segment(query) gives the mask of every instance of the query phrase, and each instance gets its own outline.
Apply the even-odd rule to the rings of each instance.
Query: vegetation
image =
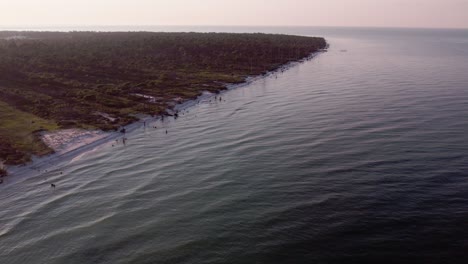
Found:
[[[4,160],[6,164],[21,164],[29,161],[30,157],[29,153],[33,153],[39,155],[44,155],[53,152],[38,138],[38,133],[43,130],[53,130],[59,128],[53,121],[49,121],[28,113],[23,112],[12,107],[5,103],[0,101],[0,155],[0,160]]]
[[[262,34],[186,33],[151,33],[147,32],[119,33],[75,32],[64,33],[56,32],[0,32],[0,160],[4,160],[6,164],[17,164],[27,162],[32,154],[40,155],[52,152],[37,137],[37,131],[71,127],[94,128],[112,130],[136,120],[135,113],[142,113],[156,115],[164,114],[165,110],[182,101],[195,98],[204,91],[217,92],[225,88],[225,83],[241,83],[249,75],[257,75],[277,68],[285,63],[303,58],[327,45],[323,38]]]

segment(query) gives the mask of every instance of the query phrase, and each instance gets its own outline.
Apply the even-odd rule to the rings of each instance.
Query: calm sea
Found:
[[[284,72],[257,80],[249,85],[228,91],[222,95],[222,101],[206,100],[190,108],[177,120],[156,121],[146,128],[141,127],[127,135],[127,145],[109,143],[49,168],[43,173],[34,172],[13,177],[0,186],[0,264],[165,263],[344,263],[383,262],[465,263],[468,256],[468,30],[332,28],[240,28],[129,27],[125,28],[100,28],[106,30],[264,32],[324,36],[330,44],[329,51]],[[58,187],[50,190],[51,181]]]

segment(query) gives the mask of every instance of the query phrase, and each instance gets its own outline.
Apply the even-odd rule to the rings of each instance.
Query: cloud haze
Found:
[[[417,27],[440,28],[468,28],[468,0],[287,0],[136,0],[0,0],[0,26],[29,25],[37,26],[42,25],[292,25],[315,26],[360,26],[383,27]]]

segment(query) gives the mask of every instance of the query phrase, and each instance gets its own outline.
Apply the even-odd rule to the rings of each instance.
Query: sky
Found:
[[[0,0],[0,27],[17,26],[122,25],[240,25],[263,26],[337,26],[360,27],[402,27],[425,28],[468,28],[468,0],[151,0]]]

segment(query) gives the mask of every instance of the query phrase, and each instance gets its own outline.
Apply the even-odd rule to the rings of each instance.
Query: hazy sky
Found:
[[[0,0],[0,26],[27,25],[37,26],[46,25],[196,25],[278,25],[345,26],[402,27],[468,28],[468,0],[150,0]]]

